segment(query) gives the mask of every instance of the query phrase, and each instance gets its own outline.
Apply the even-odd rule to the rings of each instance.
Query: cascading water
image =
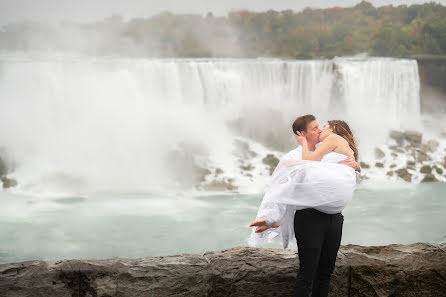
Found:
[[[0,147],[15,164],[13,174],[20,182],[20,187],[32,191],[86,189],[145,189],[160,186],[170,186],[193,170],[184,160],[191,159],[202,168],[223,168],[227,176],[238,176],[240,161],[234,157],[234,140],[241,137],[252,145],[257,145],[263,154],[269,151],[287,151],[295,144],[289,127],[296,116],[307,113],[314,113],[321,124],[328,119],[343,119],[350,123],[358,140],[362,156],[367,155],[373,147],[384,142],[389,129],[409,128],[419,125],[419,81],[416,61],[379,58],[354,59],[338,58],[333,60],[311,61],[206,59],[138,59],[60,56],[40,57],[15,55],[3,55],[0,59]],[[186,185],[193,185],[193,180],[186,180]]]

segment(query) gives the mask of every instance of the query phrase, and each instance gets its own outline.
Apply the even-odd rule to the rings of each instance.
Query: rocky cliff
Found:
[[[201,256],[188,254],[162,257],[135,259],[81,260],[66,260],[53,262],[35,261],[0,265],[0,297],[23,296],[48,296],[93,297],[174,296],[291,296],[298,265],[296,250],[264,249],[237,247],[228,250],[208,252]],[[336,267],[332,278],[330,296],[446,296],[446,244],[434,245],[418,243],[409,245],[396,245],[367,247],[352,245],[342,246],[339,252]]]

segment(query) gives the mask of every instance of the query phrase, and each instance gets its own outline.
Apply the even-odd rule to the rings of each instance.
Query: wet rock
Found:
[[[1,180],[3,184],[3,188],[9,188],[17,186],[18,183],[17,182],[15,179],[6,177],[7,176],[3,176],[2,178],[1,176]]]
[[[410,144],[415,147],[419,147],[421,145],[422,137],[422,133],[421,133],[417,131],[410,130],[406,130],[404,133],[404,139],[408,141],[409,141]]]
[[[385,153],[380,149],[379,148],[375,148],[375,156],[377,159],[381,159],[385,157]]]
[[[1,157],[0,158],[0,178],[6,175],[8,172],[5,162],[3,161]]]
[[[435,167],[435,171],[439,174],[443,174],[443,169],[442,169],[439,167]]]
[[[272,154],[268,154],[267,156],[262,159],[262,162],[267,165],[269,166],[269,174],[272,175],[277,165],[280,161],[276,156]]]
[[[369,166],[367,163],[360,161],[360,163],[359,163],[361,168],[366,169],[370,168],[370,164]]]
[[[428,152],[434,153],[438,148],[439,146],[439,142],[435,140],[430,140],[425,144],[423,145],[423,149],[424,147],[427,151]]]
[[[417,161],[420,162],[424,162],[432,160],[428,155],[428,154],[422,151],[418,151],[416,157],[417,157]]]
[[[405,152],[403,148],[399,146],[389,146],[389,150],[390,149],[394,151],[399,153],[403,153]]]
[[[382,168],[384,167],[384,164],[379,162],[376,162],[375,165],[375,167]]]
[[[412,166],[412,167],[416,165],[416,162],[411,160],[408,160],[406,163],[407,166]]]
[[[407,166],[405,167],[409,170],[416,170],[415,166]]]
[[[249,145],[250,144],[246,142],[238,139],[237,138],[234,142],[235,147],[234,154],[243,160],[249,159],[253,158],[257,156],[257,153],[251,150]]]
[[[230,249],[208,252],[203,255],[186,254],[170,256],[135,259],[77,260],[47,261],[32,261],[0,265],[0,296],[47,296],[56,297],[77,296],[118,297],[155,296],[159,297],[174,296],[242,297],[275,296],[291,297],[295,281],[299,262],[295,249],[283,249],[236,247]],[[443,296],[446,291],[446,244],[433,245],[421,243],[407,245],[369,246],[347,245],[341,247],[337,256],[336,265],[331,279],[329,296],[397,296],[402,297],[425,296]]]
[[[220,168],[216,168],[215,173],[215,175],[218,175],[223,174],[224,171]]]
[[[250,171],[256,168],[250,164],[247,165],[241,165],[239,168],[245,171]]]
[[[195,166],[195,171],[197,178],[199,182],[202,182],[206,180],[206,176],[210,174],[211,174],[211,172],[210,170],[206,168],[202,168],[197,166],[196,168]]]
[[[421,174],[422,173],[429,174],[432,172],[432,167],[428,165],[423,165],[420,169]]]
[[[394,130],[390,131],[389,137],[393,139],[397,142],[398,145],[402,145],[403,144],[404,136],[403,132],[398,131]]]
[[[398,154],[394,152],[391,152],[391,156],[396,157],[398,156]]]
[[[411,182],[412,176],[413,175],[409,173],[406,168],[401,168],[395,171],[396,175],[401,178],[407,182]]]
[[[385,174],[388,176],[393,176],[394,174],[394,172],[393,171],[389,171]]]
[[[218,181],[216,180],[209,182],[211,183],[202,184],[201,187],[203,190],[208,191],[234,191],[238,189],[238,187],[232,184],[233,180],[232,179],[228,179],[226,180],[222,180]]]
[[[397,166],[396,164],[392,164],[391,163],[390,168],[393,168]]]
[[[432,174],[426,174],[422,180],[421,179],[421,183],[430,182],[438,182],[438,179]]]

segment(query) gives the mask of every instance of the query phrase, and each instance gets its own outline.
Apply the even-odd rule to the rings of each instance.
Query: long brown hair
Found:
[[[355,160],[358,161],[358,152],[356,143],[352,132],[350,128],[347,123],[341,120],[330,120],[332,121],[328,121],[329,126],[333,129],[333,133],[334,133],[344,138],[348,143],[350,148],[353,150],[354,154]]]

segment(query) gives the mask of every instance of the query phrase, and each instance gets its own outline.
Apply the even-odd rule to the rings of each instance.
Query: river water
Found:
[[[177,193],[162,195],[151,193],[91,193],[83,196],[43,198],[0,192],[0,200],[2,204],[0,211],[0,263],[6,263],[38,259],[45,260],[68,259],[100,259],[117,257],[132,258],[189,253],[196,254],[238,246],[247,246],[246,239],[251,231],[248,225],[255,217],[262,195],[251,195],[229,194],[198,196],[187,196]],[[381,245],[396,243],[405,244],[419,242],[437,243],[446,241],[446,200],[444,196],[446,185],[433,183],[402,187],[390,187],[381,189],[358,188],[352,201],[343,212],[345,218],[343,232],[342,244]],[[281,248],[281,240],[276,237],[268,246]],[[288,248],[296,249],[294,241]]]

